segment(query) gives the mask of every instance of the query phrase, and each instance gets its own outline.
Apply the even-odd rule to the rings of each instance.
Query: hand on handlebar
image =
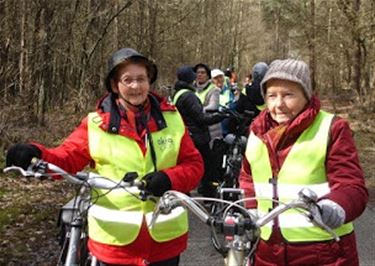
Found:
[[[36,157],[39,158],[41,157],[41,152],[39,148],[34,145],[30,144],[15,144],[10,147],[7,153],[6,158],[6,166],[12,166],[12,165],[21,167],[25,170],[28,170],[27,169],[31,163],[32,158]]]
[[[154,195],[158,197],[162,196],[165,192],[171,189],[171,182],[167,174],[166,174],[162,171],[158,171],[156,172],[150,173],[146,175],[143,179],[146,183],[145,189],[150,192]]]
[[[229,114],[225,113],[217,112],[219,113],[215,113],[211,115],[216,118],[214,119],[216,120],[217,119],[219,121],[220,121],[226,118],[229,118],[230,116]]]
[[[344,223],[346,214],[345,215],[345,210],[338,204],[331,200],[327,199],[321,199],[317,204],[319,208],[321,216],[322,222],[332,229],[338,228],[340,226]]]

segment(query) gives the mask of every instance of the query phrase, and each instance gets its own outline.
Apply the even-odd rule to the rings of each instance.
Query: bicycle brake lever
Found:
[[[298,192],[298,195],[301,200],[308,204],[312,203],[316,203],[318,198],[317,194],[312,190],[308,188],[304,188]]]
[[[3,172],[6,173],[14,171],[19,173],[24,177],[28,178],[33,177],[40,179],[45,179],[49,177],[50,176],[46,174],[41,172],[36,172],[32,170],[32,167],[30,167],[26,170],[23,169],[23,168],[16,166],[11,166],[3,169]]]
[[[32,177],[36,174],[32,171],[28,170],[24,170],[23,168],[16,166],[10,166],[5,168],[4,167],[3,172],[6,173],[13,171],[19,172],[22,176],[27,177]]]
[[[148,226],[150,229],[153,227],[160,213],[160,212],[161,211],[157,210],[153,212],[151,220]]]
[[[160,198],[158,203],[157,204],[153,213],[152,216],[151,220],[149,224],[149,228],[152,228],[154,225],[157,219],[160,214],[166,214],[170,213],[171,209],[166,201],[167,200],[166,196],[164,196]],[[169,210],[169,212],[167,211],[166,213],[166,210]]]

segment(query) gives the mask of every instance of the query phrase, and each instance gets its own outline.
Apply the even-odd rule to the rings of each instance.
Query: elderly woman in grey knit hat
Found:
[[[329,234],[307,221],[301,214],[292,212],[281,215],[271,223],[262,228],[260,241],[255,255],[255,265],[359,265],[358,257],[352,221],[361,215],[368,200],[368,194],[358,156],[349,125],[345,120],[320,109],[320,101],[313,93],[311,85],[309,67],[305,62],[292,59],[274,60],[261,83],[261,87],[267,108],[261,112],[251,125],[250,134],[240,177],[240,185],[245,191],[246,196],[261,196],[271,201],[259,200],[253,204],[249,204],[247,208],[256,208],[260,216],[276,206],[271,200],[278,200],[288,202],[296,198],[299,191],[303,188],[309,188],[318,195],[318,204],[323,222],[335,231],[340,238],[338,242]]]

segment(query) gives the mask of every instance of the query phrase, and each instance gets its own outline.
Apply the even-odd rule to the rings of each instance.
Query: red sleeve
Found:
[[[181,141],[181,144],[176,166],[163,170],[169,177],[171,181],[172,185],[172,189],[186,193],[190,192],[192,190],[197,187],[204,172],[204,167],[202,158],[199,152],[196,148],[193,142],[186,129],[185,128],[185,133]]]
[[[250,166],[245,156],[242,163],[242,166],[239,178],[239,182],[240,188],[244,189],[245,194],[246,199],[247,198],[256,196],[255,191],[253,180],[252,178]],[[245,206],[247,208],[256,208],[257,206],[256,201],[246,201]]]
[[[349,222],[360,216],[364,210],[368,201],[368,192],[366,188],[363,171],[359,163],[358,153],[354,143],[351,130],[348,123],[344,119],[338,118],[334,120],[331,130],[330,143],[327,153],[326,166],[328,179],[331,191],[325,198],[328,198],[338,203],[346,211],[346,222]]]
[[[56,165],[60,167],[66,171],[71,173],[75,173],[81,170],[88,165],[91,160],[89,152],[88,140],[87,123],[87,118],[84,118],[81,123],[64,141],[61,145],[55,148],[48,148],[38,143],[32,143],[35,145],[42,151],[42,159]]]

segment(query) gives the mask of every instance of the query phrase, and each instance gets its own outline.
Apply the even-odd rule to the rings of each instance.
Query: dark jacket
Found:
[[[263,77],[260,77],[256,75],[255,76],[252,83],[245,86],[245,94],[241,94],[238,101],[236,106],[236,110],[240,113],[244,113],[245,109],[246,110],[254,112],[255,116],[257,116],[260,112],[260,111],[257,107],[257,106],[261,106],[265,103],[262,95],[261,94],[260,83]]]
[[[261,89],[260,84],[264,76],[268,69],[268,65],[263,62],[259,62],[254,65],[252,72],[252,83],[245,86],[245,95],[241,93],[237,106],[237,111],[242,113],[247,110],[255,112],[255,116],[259,114],[260,110],[258,110],[257,106],[261,106],[265,104],[263,97],[261,93]]]
[[[235,109],[238,113],[243,114],[247,111],[253,112],[253,119],[262,111],[258,107],[265,105],[264,99],[261,93],[261,89],[260,84],[268,68],[267,64],[260,62],[255,64],[252,70],[252,83],[245,86],[245,94],[241,93],[236,105]],[[248,125],[250,125],[252,119],[248,120]],[[231,126],[231,130],[233,133],[233,122]]]
[[[181,95],[176,102],[176,106],[181,115],[190,134],[194,142],[197,146],[209,143],[210,137],[208,126],[219,122],[224,119],[220,114],[212,113],[203,113],[203,106],[199,99],[194,92],[195,91],[193,87],[187,83],[183,81],[177,81],[174,88],[175,90],[174,98],[176,93],[180,90],[185,89],[189,90]]]

